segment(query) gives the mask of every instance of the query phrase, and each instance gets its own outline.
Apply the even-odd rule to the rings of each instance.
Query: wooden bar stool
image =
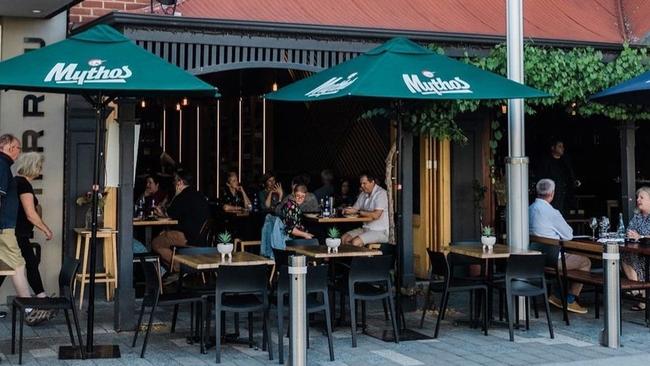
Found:
[[[239,238],[234,239],[234,244],[235,252],[239,246],[239,251],[244,252],[245,252],[247,247],[252,246],[260,246],[261,244],[261,240],[247,240],[249,241],[239,239]]]
[[[104,272],[96,272],[95,283],[106,283],[106,297],[108,302],[113,298],[114,292],[117,287],[118,274],[117,273],[117,235],[118,231],[107,228],[97,230],[97,239],[103,239],[97,243],[103,242],[103,258]],[[80,281],[80,296],[79,307],[81,310],[83,303],[85,286],[89,281],[90,276],[88,270],[89,252],[91,237],[91,233],[90,229],[78,228],[74,229],[77,237],[75,258],[81,261],[82,264],[80,273],[76,275],[76,279],[74,284],[73,293],[76,291],[76,283]],[[83,258],[81,258],[81,249],[83,245]]]

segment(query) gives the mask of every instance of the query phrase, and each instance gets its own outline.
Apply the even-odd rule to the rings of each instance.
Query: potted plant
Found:
[[[341,242],[340,236],[341,236],[340,232],[336,227],[332,227],[327,231],[326,245],[328,248],[328,253],[332,253],[330,252],[337,253],[338,251],[338,247],[340,246]]]
[[[483,248],[486,249],[491,250],[496,242],[496,237],[494,234],[494,229],[490,226],[483,226],[481,232],[482,233],[481,240],[482,245],[483,243]]]
[[[218,234],[217,237],[217,249],[221,256],[223,262],[227,256],[229,260],[232,260],[232,253],[233,249],[232,236],[227,230],[223,232]]]

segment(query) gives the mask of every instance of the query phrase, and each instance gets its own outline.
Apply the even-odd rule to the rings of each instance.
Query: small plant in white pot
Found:
[[[232,253],[233,249],[232,236],[227,230],[223,232],[218,234],[217,237],[217,249],[221,256],[223,262],[227,256],[229,260],[232,260]]]
[[[326,245],[328,248],[328,253],[337,253],[338,251],[338,247],[340,246],[341,242],[340,236],[341,236],[340,232],[336,227],[332,227],[327,231]]]
[[[493,247],[496,242],[496,237],[494,234],[494,229],[490,226],[484,226],[481,231],[482,235],[481,238],[481,242],[483,245],[483,249],[493,250],[492,249]]]

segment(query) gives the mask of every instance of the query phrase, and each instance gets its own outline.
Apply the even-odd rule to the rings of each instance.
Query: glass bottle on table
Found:
[[[626,234],[626,230],[622,213],[619,213],[619,221],[617,229],[617,237],[620,238],[625,238]]]

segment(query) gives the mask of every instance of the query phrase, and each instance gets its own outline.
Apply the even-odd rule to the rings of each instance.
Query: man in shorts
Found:
[[[387,191],[381,187],[376,183],[376,179],[371,173],[362,173],[360,176],[360,184],[362,192],[352,207],[344,209],[344,215],[350,215],[357,214],[362,217],[368,217],[373,220],[364,223],[362,227],[345,233],[342,237],[342,244],[351,244],[357,246],[361,246],[372,243],[387,243],[389,234],[388,200]]]

